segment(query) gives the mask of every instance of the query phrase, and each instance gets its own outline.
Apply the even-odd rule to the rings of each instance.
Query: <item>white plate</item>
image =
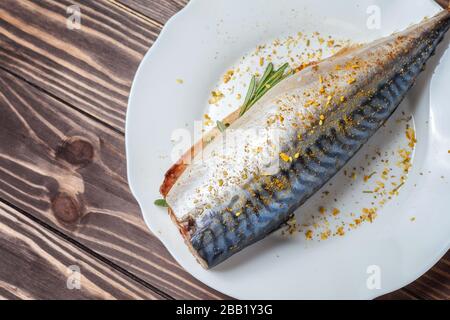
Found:
[[[213,288],[235,298],[248,299],[370,299],[400,288],[415,280],[435,264],[450,248],[450,211],[448,198],[450,194],[450,134],[448,101],[449,97],[450,67],[449,36],[445,40],[406,100],[390,121],[348,165],[347,170],[366,164],[365,154],[371,155],[378,146],[394,164],[396,150],[406,143],[403,124],[395,120],[405,115],[413,115],[410,125],[415,127],[418,139],[412,168],[400,193],[379,210],[375,220],[345,234],[320,241],[315,238],[307,241],[301,232],[288,237],[277,233],[236,255],[215,269],[208,271],[201,268],[189,252],[177,230],[164,210],[154,206],[153,201],[160,197],[158,190],[165,172],[171,164],[172,141],[171,136],[174,130],[181,128],[191,129],[195,120],[201,120],[204,112],[209,112],[215,117],[233,107],[233,101],[227,100],[232,106],[208,106],[209,95],[229,68],[252,61],[241,58],[261,44],[297,33],[311,34],[316,31],[341,39],[349,39],[356,42],[369,41],[402,29],[440,10],[432,0],[403,1],[379,0],[320,1],[316,0],[192,0],[187,7],[170,20],[140,66],[134,81],[129,102],[126,126],[126,140],[129,184],[141,207],[146,222],[153,233],[158,236],[178,262],[196,278]],[[367,187],[359,173],[354,182],[341,173],[332,180],[331,199],[322,199],[319,193],[297,212],[297,219],[309,224],[321,203],[328,207],[340,206],[342,218],[329,217],[334,226],[351,217],[343,213],[358,212],[372,200],[360,191]],[[381,20],[380,29],[368,29],[367,24],[369,16],[377,15],[377,9],[378,5]],[[377,158],[370,164],[379,170],[381,164]],[[183,85],[175,79],[183,79]]]

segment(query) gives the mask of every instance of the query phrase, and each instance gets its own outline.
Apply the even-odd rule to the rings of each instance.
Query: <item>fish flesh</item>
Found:
[[[235,114],[230,116],[228,129],[222,133],[216,132],[201,141],[167,172],[161,191],[169,207],[169,214],[178,227],[190,250],[204,268],[211,268],[282,227],[299,207],[341,169],[396,110],[450,27],[450,14],[447,9],[432,17],[403,31],[368,44],[351,46],[342,50],[332,57],[311,65],[280,82],[240,118]]]
[[[204,268],[211,268],[250,245],[264,238],[284,225],[295,211],[341,169],[394,112],[409,90],[450,27],[450,13],[445,10],[435,16],[392,36],[364,45],[350,47],[327,59],[310,66],[286,79],[273,88],[246,113],[240,118],[233,117],[230,127],[222,134],[213,134],[210,141],[204,139],[167,172],[161,191],[169,207],[169,214],[178,227],[190,250]],[[186,161],[192,155],[192,162]]]

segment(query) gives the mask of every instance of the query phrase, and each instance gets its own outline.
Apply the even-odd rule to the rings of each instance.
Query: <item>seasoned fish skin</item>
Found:
[[[191,251],[205,268],[211,268],[248,246],[280,228],[298,208],[340,170],[392,114],[403,99],[450,26],[450,16],[448,12],[442,12],[435,17],[396,35],[339,54],[284,81],[274,88],[247,113],[230,126],[228,135],[233,135],[233,128],[258,127],[268,130],[282,130],[279,154],[283,156],[276,172],[269,175],[258,174],[265,168],[258,155],[239,153],[230,158],[219,152],[223,137],[218,138],[205,148],[204,157],[206,161],[188,166],[168,192],[166,199],[170,207],[172,217],[179,227]],[[249,141],[251,147],[269,148],[260,141]],[[334,97],[315,93],[332,89]]]

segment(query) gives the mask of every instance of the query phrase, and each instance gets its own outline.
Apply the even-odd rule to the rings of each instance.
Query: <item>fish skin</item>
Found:
[[[173,219],[178,226],[188,246],[201,265],[206,268],[213,267],[245,248],[279,229],[300,206],[339,171],[396,110],[450,27],[450,14],[446,10],[436,16],[406,30],[364,46],[352,48],[310,67],[283,81],[271,90],[243,116],[233,123],[226,132],[227,138],[236,138],[244,141],[246,146],[259,146],[265,151],[271,148],[263,141],[246,139],[238,129],[260,128],[266,132],[280,131],[279,152],[290,156],[289,161],[280,161],[276,172],[269,175],[259,174],[266,168],[261,157],[237,148],[231,152],[221,150],[225,135],[219,136],[206,147],[201,155],[197,156],[181,175],[169,191],[166,198]],[[326,94],[316,94],[325,85],[335,93],[331,100]],[[318,105],[305,107],[310,103],[311,95]],[[267,122],[275,116],[275,124]],[[271,160],[279,157],[276,153]],[[243,173],[249,177],[242,178]]]

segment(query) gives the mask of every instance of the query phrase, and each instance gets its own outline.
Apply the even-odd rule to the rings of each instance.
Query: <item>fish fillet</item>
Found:
[[[285,224],[295,211],[341,169],[391,115],[402,101],[449,28],[450,24],[450,13],[445,10],[435,16],[405,30],[369,44],[351,47],[317,64],[312,65],[282,81],[272,89],[245,114],[239,118],[236,112],[226,120],[232,125],[223,133],[214,130],[198,143],[199,148],[193,148],[167,172],[161,191],[169,207],[169,214],[178,227],[191,251],[203,267],[211,268],[252,244],[262,239]]]

